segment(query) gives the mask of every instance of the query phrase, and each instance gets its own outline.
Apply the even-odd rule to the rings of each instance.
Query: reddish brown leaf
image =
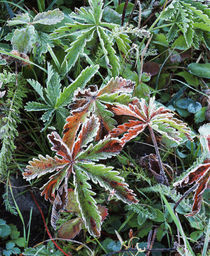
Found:
[[[73,146],[76,135],[77,132],[80,125],[85,119],[88,114],[88,113],[87,109],[85,109],[81,112],[74,113],[71,117],[70,115],[66,120],[66,124],[64,126],[63,135],[63,139],[62,137],[63,142],[67,145],[70,151],[71,151]]]
[[[54,229],[56,229],[56,223],[60,215],[60,211],[65,209],[66,206],[68,201],[68,188],[67,190],[68,183],[67,185],[68,180],[66,180],[62,187],[60,187],[58,191],[55,199],[53,203],[51,218],[51,224]]]
[[[52,132],[52,133],[48,135],[48,138],[52,145],[54,145],[50,148],[57,153],[56,154],[61,156],[67,160],[70,161],[71,159],[71,152],[70,152],[68,147],[67,146],[62,140],[58,133],[56,132]]]
[[[102,222],[105,220],[108,215],[108,210],[105,206],[99,205],[98,204],[98,209],[102,218]]]
[[[125,143],[131,139],[135,137],[141,132],[148,126],[157,131],[161,134],[169,139],[174,141],[177,143],[181,142],[184,135],[191,140],[190,132],[192,131],[182,121],[177,119],[173,117],[174,113],[170,110],[162,106],[160,108],[155,102],[155,97],[151,98],[147,104],[145,99],[141,99],[140,101],[134,100],[133,104],[129,104],[128,106],[118,104],[111,109],[116,115],[120,115],[127,116],[131,118],[128,122],[115,128],[111,131],[111,135],[114,136],[125,133],[122,138],[123,143]]]
[[[109,183],[115,193],[117,197],[122,199],[124,201],[126,200],[128,204],[134,203],[138,203],[138,201],[135,197],[135,195],[133,191],[129,189],[128,190],[127,184],[114,181],[111,181],[104,179],[107,183]]]
[[[66,159],[61,159],[55,156],[54,158],[51,157],[47,155],[46,157],[39,155],[39,159],[32,159],[34,160],[30,161],[29,162],[30,165],[26,166],[26,168],[23,174],[23,177],[28,180],[35,179],[33,178],[39,177],[47,173],[50,173],[58,169],[64,168],[68,163],[70,161],[64,160]]]
[[[79,217],[75,218],[74,218],[66,222],[59,228],[58,232],[58,236],[59,238],[68,239],[74,239],[80,232],[82,228],[83,224],[83,222],[81,218]]]
[[[198,185],[195,190],[194,200],[192,210],[192,212],[186,216],[192,216],[199,212],[201,207],[202,199],[202,195],[207,187],[210,177],[210,159],[205,159],[203,163],[201,164],[200,164],[191,170],[186,177],[184,177],[181,181],[174,183],[174,186],[179,186],[177,185],[183,186],[190,185],[194,183],[196,184],[197,183]]]
[[[117,92],[122,93],[131,93],[133,92],[135,83],[129,80],[124,79],[120,77],[116,77],[115,79],[113,78],[110,80],[108,84],[99,91],[98,96],[99,96],[103,94],[108,93],[108,94]]]
[[[68,171],[68,168],[67,171],[60,170],[55,174],[51,176],[50,177],[48,182],[41,188],[42,192],[41,195],[45,197],[45,200],[49,200],[48,199],[52,202],[51,203],[54,201],[55,197],[55,192],[59,187],[62,182],[67,175]]]
[[[196,191],[194,197],[194,201],[192,209],[192,212],[186,216],[193,216],[200,211],[202,200],[202,195],[207,187],[209,182],[210,176],[210,170],[205,176],[200,179],[198,187],[197,186]]]
[[[145,64],[144,62],[143,68],[143,72],[149,73],[151,76],[156,76],[154,75],[158,74],[160,68],[158,63],[152,62],[146,62]]]
[[[121,143],[123,147],[125,144],[126,143],[137,136],[145,129],[147,125],[146,124],[142,124],[140,121],[134,120],[129,120],[129,122],[122,125],[120,125],[112,130],[110,134],[114,137],[117,137],[122,134],[125,133],[123,136],[121,139]],[[126,133],[124,132],[128,132]]]
[[[74,160],[75,158],[80,151],[82,146],[89,143],[89,140],[96,136],[97,135],[97,131],[99,126],[98,121],[93,115],[82,127],[77,139],[73,147],[73,151],[72,156]]]

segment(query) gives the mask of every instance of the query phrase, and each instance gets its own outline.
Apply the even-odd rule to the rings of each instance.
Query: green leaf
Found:
[[[79,88],[84,88],[88,81],[98,72],[99,66],[97,65],[89,67],[88,67],[82,71],[82,72],[72,84],[67,87],[65,87],[57,100],[56,105],[55,107],[57,108],[61,106],[65,106],[70,103],[71,100],[76,89]]]
[[[178,100],[175,102],[175,105],[179,108],[183,109],[187,109],[189,105],[190,104],[195,102],[191,99],[189,98],[182,98]]]
[[[193,75],[186,71],[183,71],[176,74],[176,75],[180,76],[184,78],[188,84],[192,85],[197,86],[199,85],[199,81],[197,77]]]
[[[94,33],[94,29],[90,29],[86,30],[83,30],[81,34],[77,38],[71,45],[69,49],[65,50],[67,51],[67,53],[65,57],[61,66],[61,71],[63,75],[63,76],[70,71],[70,70],[75,64],[79,56],[83,51],[86,45],[86,43],[92,39]]]
[[[31,79],[28,79],[27,81],[33,88],[40,96],[44,102],[46,102],[43,94],[43,88],[39,82]]]
[[[4,220],[0,219],[0,238],[4,238],[8,236],[9,234],[10,236],[11,231],[11,227],[9,225],[8,226]]]
[[[184,232],[180,222],[176,215],[175,214],[171,206],[168,202],[165,196],[161,193],[160,194],[165,204],[168,211],[177,227],[177,228],[182,236],[182,238],[184,241],[187,247],[186,250],[187,248],[187,255],[191,256],[195,256],[195,255],[190,245]]]
[[[56,109],[49,109],[42,115],[41,120],[43,120],[45,122],[49,121],[53,114],[54,114],[55,110]]]
[[[133,100],[132,95],[124,93],[120,94],[118,93],[114,93],[110,94],[106,93],[104,94],[99,96],[98,98],[101,102],[106,103],[118,103],[127,105],[129,103]]]
[[[27,102],[26,107],[25,105],[25,110],[30,111],[44,111],[49,110],[49,106],[45,104],[37,102]]]
[[[99,24],[99,23],[101,20],[103,13],[103,8],[102,10],[103,2],[104,1],[98,0],[90,0],[88,1],[91,8],[91,11],[94,17],[95,23],[95,24]]]
[[[184,36],[180,35],[182,36],[180,36],[176,39],[172,45],[173,48],[180,50],[187,50],[189,48],[186,43]]]
[[[60,81],[61,80],[57,72],[55,72],[51,65],[48,62],[48,75],[46,83],[47,84],[47,88],[45,89],[47,98],[48,98],[51,103],[52,106],[55,106],[57,98],[59,97],[60,93],[61,84]]]
[[[13,35],[11,42],[14,50],[16,50],[22,53],[26,53],[30,52],[36,40],[36,32],[34,26],[30,25],[28,26],[20,29],[16,29]]]
[[[120,241],[115,241],[110,238],[105,238],[107,239],[103,240],[102,244],[104,248],[105,248],[107,253],[109,252],[113,254],[113,252],[117,252],[121,249],[121,245]]]
[[[194,119],[196,124],[200,123],[205,121],[205,115],[207,108],[208,107],[202,107],[199,111],[195,113]]]
[[[186,42],[188,47],[191,47],[193,40],[194,34],[194,30],[190,24],[189,26],[186,33],[184,35]]]
[[[107,107],[103,104],[98,101],[95,102],[96,107],[95,111],[97,116],[100,116],[100,121],[102,121],[104,126],[105,126],[108,131],[110,131],[114,128],[117,123],[114,119],[113,120],[114,115],[111,111],[107,110]]]
[[[87,183],[88,177],[81,169],[79,166],[75,166],[74,182],[75,188],[75,192],[76,196],[81,212],[82,218],[84,222],[86,227],[91,235],[96,236],[100,236],[101,226],[101,217],[95,200],[92,196],[96,194],[91,190],[91,186]]]
[[[20,236],[20,232],[18,231],[16,226],[12,224],[10,224],[11,232],[10,236],[12,240],[16,239]]]
[[[20,237],[16,239],[15,242],[18,247],[25,247],[26,246],[26,242],[24,238],[25,237]]]
[[[200,64],[202,63],[192,63],[188,65],[189,72],[199,77],[206,78],[210,79],[210,63]]]
[[[154,35],[153,43],[159,45],[166,47],[168,47],[169,44],[165,34],[161,33],[157,33],[159,34]]]
[[[189,112],[194,114],[198,112],[202,107],[202,105],[198,102],[193,102],[189,104],[187,109]]]
[[[63,12],[58,9],[54,9],[46,12],[38,13],[34,18],[32,24],[38,24],[49,25],[53,25],[58,23],[62,21],[64,17],[64,16]]]
[[[111,41],[109,36],[106,34],[105,30],[100,27],[98,27],[97,31],[105,57],[108,69],[110,68],[112,72],[112,76],[114,77],[118,75],[119,75],[119,70],[120,66],[119,59],[116,54],[116,52],[113,47],[112,45],[113,45],[112,41]]]
[[[210,32],[210,25],[207,24],[202,22],[196,22],[194,23],[193,24],[194,28],[197,28],[205,31]]]
[[[6,249],[9,250],[15,247],[15,243],[11,241],[10,241],[6,243]]]
[[[110,158],[113,156],[114,156],[120,152],[121,148],[120,144],[120,140],[115,139],[110,137],[106,138],[103,139],[105,140],[100,140],[96,145],[90,144],[88,148],[83,152],[82,152],[78,155],[78,159],[87,160],[98,161],[104,159]]]
[[[28,24],[30,22],[30,18],[28,12],[26,13],[20,14],[15,16],[12,20],[10,20],[7,22],[8,26],[21,25]]]

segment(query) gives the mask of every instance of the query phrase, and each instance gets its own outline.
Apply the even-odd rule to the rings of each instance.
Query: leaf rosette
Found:
[[[94,183],[97,183],[110,192],[114,190],[117,197],[123,201],[129,204],[138,202],[132,190],[129,189],[123,178],[119,176],[119,172],[113,170],[113,167],[108,167],[102,164],[96,164],[97,161],[109,158],[119,153],[122,148],[120,140],[107,136],[102,140],[97,143],[93,142],[97,134],[99,127],[99,121],[97,117],[91,115],[82,125],[81,121],[73,133],[69,128],[72,124],[72,119],[68,119],[63,132],[64,134],[62,139],[56,131],[48,135],[48,138],[52,146],[51,150],[56,152],[56,156],[52,157],[48,156],[44,157],[40,155],[38,159],[34,159],[30,161],[23,175],[25,179],[29,180],[40,177],[43,175],[54,172],[54,174],[50,176],[49,180],[42,188],[42,195],[53,204],[51,219],[51,223],[54,228],[56,228],[56,222],[59,216],[60,211],[66,208],[68,200],[68,182],[71,174],[73,177],[73,181],[75,188],[75,195],[81,214],[83,222],[91,235],[100,236],[101,224],[101,216],[94,198],[95,193],[91,190],[91,186],[88,181],[91,179]]]

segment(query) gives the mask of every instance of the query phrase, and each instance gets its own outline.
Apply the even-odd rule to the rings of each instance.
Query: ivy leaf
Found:
[[[202,200],[202,195],[207,187],[210,179],[210,124],[205,124],[207,125],[204,125],[199,128],[200,136],[200,141],[202,146],[203,152],[202,156],[204,159],[202,163],[196,162],[193,166],[188,172],[186,176],[179,181],[175,183],[174,182],[174,186],[185,186],[194,184],[198,184],[197,185],[195,189],[194,188],[195,192],[193,200],[192,212],[186,216],[193,216],[200,211]]]
[[[64,127],[64,135],[62,139],[56,131],[55,131],[48,135],[49,140],[52,145],[51,149],[56,152],[56,157],[50,157],[48,156],[44,157],[40,155],[38,159],[34,159],[30,162],[22,176],[28,180],[30,180],[48,173],[55,172],[49,179],[49,180],[42,188],[42,195],[44,195],[46,200],[50,200],[53,204],[51,219],[51,225],[56,229],[56,223],[61,211],[68,207],[68,181],[71,174],[73,175],[75,190],[74,191],[82,219],[90,234],[98,237],[100,234],[102,219],[99,208],[96,204],[94,197],[95,194],[92,190],[90,185],[87,181],[91,178],[94,182],[98,182],[101,186],[110,191],[116,190],[116,196],[127,203],[138,203],[132,190],[128,189],[128,185],[124,181],[112,167],[106,167],[103,165],[96,165],[87,158],[91,156],[92,161],[101,159],[105,159],[119,153],[122,148],[120,140],[108,137],[102,141],[93,146],[92,144],[99,128],[99,122],[98,118],[92,115],[85,122],[81,122],[81,116],[85,116],[77,114],[73,117],[67,118],[67,123]],[[73,120],[75,117],[75,122],[68,122]],[[74,125],[76,123],[76,128]]]
[[[137,100],[134,103],[136,104],[129,104],[129,106],[122,105],[120,104],[116,106],[112,107],[112,111],[117,115],[123,115],[127,116],[131,118],[128,122],[118,126],[111,131],[111,135],[115,137],[120,136],[118,135],[124,134],[121,140],[123,145],[130,140],[134,138],[142,132],[143,132],[145,128],[149,126],[168,139],[173,141],[178,144],[182,142],[184,136],[191,140],[191,131],[184,122],[178,119],[174,118],[174,113],[170,110],[163,106],[157,106],[156,102],[154,97],[150,99],[148,105],[145,99]]]

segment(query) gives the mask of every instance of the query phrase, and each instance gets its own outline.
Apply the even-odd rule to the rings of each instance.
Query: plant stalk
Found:
[[[158,158],[158,164],[160,169],[160,173],[163,177],[165,181],[165,183],[168,187],[169,183],[168,180],[165,174],[164,169],[160,155],[156,139],[154,132],[152,128],[153,127],[148,126],[149,128],[150,133],[154,146],[157,158]]]

